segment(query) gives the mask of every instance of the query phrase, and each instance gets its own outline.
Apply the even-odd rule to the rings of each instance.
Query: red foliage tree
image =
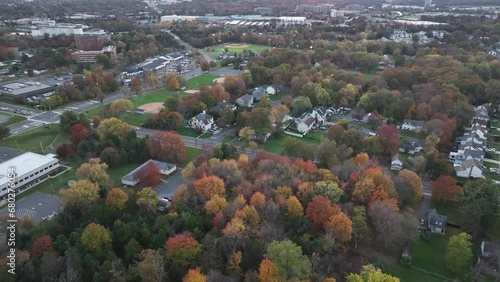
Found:
[[[382,140],[388,150],[391,154],[398,152],[399,148],[399,144],[400,140],[399,131],[395,125],[390,125],[387,124],[380,126],[377,132],[377,134]]]
[[[161,174],[159,170],[156,165],[152,162],[150,162],[138,172],[137,176],[140,182],[141,186],[146,187],[153,187],[157,185],[161,180]]]
[[[47,235],[37,238],[34,242],[32,248],[32,255],[37,256],[49,251],[53,251],[53,247],[52,244],[53,242],[51,237]]]
[[[76,145],[80,142],[85,139],[89,131],[89,129],[80,124],[76,124],[71,127],[71,133],[70,140]]]
[[[311,220],[315,229],[318,230],[323,228],[330,218],[332,216],[340,212],[340,208],[336,205],[332,205],[329,199],[323,196],[315,196],[312,200],[308,205],[306,212],[306,217]]]
[[[188,232],[184,232],[174,237],[170,237],[166,242],[164,247],[165,247],[167,255],[172,258],[174,262],[182,266],[186,266],[192,263],[198,254],[201,250],[201,246],[197,240]]]
[[[183,163],[186,159],[186,151],[185,144],[183,140],[177,133],[173,131],[167,132],[156,132],[151,135],[146,141],[146,145],[148,149],[151,156],[152,157],[163,161],[175,163]]]
[[[76,155],[76,153],[71,144],[65,143],[64,143],[60,145],[56,150],[57,155],[63,160],[68,160],[72,158]]]
[[[462,187],[457,184],[457,180],[455,178],[448,176],[440,176],[435,180],[431,181],[429,186],[432,192],[433,199],[437,201],[441,201],[450,200],[454,198],[458,195],[462,193]]]

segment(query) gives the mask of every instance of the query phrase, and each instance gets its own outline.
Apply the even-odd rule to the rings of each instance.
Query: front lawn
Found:
[[[483,162],[484,166],[486,166],[488,168],[499,168],[499,165],[495,163],[489,162],[486,160]]]
[[[0,125],[4,126],[8,126],[12,124],[18,123],[18,122],[26,120],[26,118],[25,117],[13,114],[0,113],[0,116],[2,116],[1,120],[7,120],[1,123],[0,124]]]
[[[195,130],[191,128],[184,127],[177,130],[175,131],[180,135],[191,137],[195,137],[195,138],[199,136],[200,134],[195,131]]]
[[[389,267],[387,271],[386,270],[387,273],[397,277],[403,282],[423,282],[421,281],[430,282],[442,282],[442,279],[436,277],[431,275],[427,274],[405,267],[398,265],[394,265],[390,267]]]
[[[59,145],[65,142],[69,139],[69,135],[64,132],[59,132],[59,125],[51,125],[50,128],[39,127],[17,135],[9,137],[0,142],[0,146],[9,147],[15,149],[19,148],[19,150],[24,151],[28,151],[38,153],[55,153],[55,151]]]
[[[194,160],[197,156],[201,154],[203,150],[198,148],[190,147],[186,147],[187,159],[186,163],[188,163]]]

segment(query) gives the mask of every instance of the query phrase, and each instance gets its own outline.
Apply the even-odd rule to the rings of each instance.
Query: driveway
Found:
[[[180,170],[177,170],[174,174],[170,176],[163,182],[154,188],[155,191],[160,198],[167,197],[172,197],[175,192],[180,185],[185,184],[185,182],[183,178]]]

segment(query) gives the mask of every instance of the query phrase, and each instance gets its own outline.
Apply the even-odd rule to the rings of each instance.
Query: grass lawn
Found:
[[[219,75],[211,74],[202,74],[202,75],[194,77],[188,80],[186,90],[199,90],[202,84],[207,85],[211,85],[214,83],[213,80],[220,77]]]
[[[183,128],[177,130],[176,132],[180,135],[191,137],[195,137],[195,138],[199,136],[200,134],[197,133],[194,129],[190,128],[183,127]]]
[[[393,265],[386,271],[387,273],[397,277],[400,278],[401,282],[420,282],[424,281],[429,282],[442,282],[442,279],[436,277],[431,275],[420,272],[398,265]]]
[[[232,136],[227,136],[223,138],[222,143],[229,143],[235,138]]]
[[[495,163],[489,162],[486,160],[485,159],[483,163],[486,167],[491,168],[499,168],[499,165]]]
[[[486,178],[487,179],[500,181],[500,175],[499,175],[496,173],[492,172],[488,172],[484,171],[483,173]]]
[[[312,144],[318,144],[320,143],[319,139],[317,140],[310,139],[297,137],[284,134],[282,137],[278,138],[270,138],[264,145],[264,150],[268,151],[273,153],[280,154],[283,152],[285,139],[289,137],[292,138],[299,140],[305,143]],[[324,134],[321,132],[315,132],[312,134],[317,133]]]
[[[145,104],[159,102],[164,103],[168,98],[172,96],[175,92],[171,92],[167,91],[164,89],[160,89],[150,92],[142,93],[142,94],[130,97],[129,100],[133,102],[134,107],[137,107]],[[180,93],[179,91],[179,96],[184,96]]]
[[[498,151],[500,151],[500,143],[489,141],[488,140],[487,145],[490,148],[494,148]]]
[[[207,132],[203,133],[200,137],[201,139],[205,139],[209,138],[213,136],[213,133]]]
[[[134,169],[138,167],[141,163],[124,163],[117,167],[111,168],[108,169],[107,172],[109,176],[113,183],[113,187],[122,187],[121,178],[122,177]]]
[[[320,140],[323,136],[324,137],[326,131],[316,131],[314,132],[309,133],[304,137],[308,137],[313,138]]]
[[[409,137],[414,138],[421,139],[421,137],[419,133],[407,130],[401,130],[400,133],[401,136]]]
[[[494,238],[492,239],[500,240],[500,212],[496,214],[496,218],[494,223],[491,224],[486,231],[486,235],[487,234],[489,238]]]
[[[187,162],[186,163],[193,161],[196,157],[202,153],[202,149],[190,147],[186,147],[187,158]]]
[[[217,52],[224,52],[226,47],[230,53],[241,53],[245,50],[249,50],[253,52],[258,52],[269,49],[271,48],[269,46],[261,45],[247,45],[249,46],[245,48],[237,47],[232,47],[229,45],[225,45],[221,46],[216,46],[212,48],[209,49],[213,50],[212,49]]]
[[[445,254],[447,245],[450,237],[459,233],[460,233],[460,230],[455,228],[447,228],[447,234],[444,236],[434,235],[427,241],[419,238],[412,246],[413,253],[412,258],[412,264],[417,267],[452,278],[454,278],[452,274],[448,273],[445,266]],[[468,267],[458,274],[458,278],[464,278],[468,271]]]
[[[17,135],[7,138],[0,142],[0,146],[4,146],[16,149],[19,147],[19,150],[24,151],[28,151],[37,153],[54,153],[57,147],[69,139],[69,135],[63,132],[59,132],[59,128],[57,125],[53,125],[49,128],[39,127]],[[53,142],[52,149],[47,147]],[[41,143],[44,149],[44,152],[42,150],[40,144]]]
[[[154,114],[139,114],[131,113],[123,118],[122,120],[133,126],[142,126],[143,123],[148,119],[154,116],[152,115]]]
[[[4,122],[0,123],[0,125],[4,126],[8,126],[15,123],[26,120],[26,118],[25,117],[13,114],[0,113],[0,116],[7,118],[8,119]],[[4,120],[4,118],[1,118],[1,120]]]

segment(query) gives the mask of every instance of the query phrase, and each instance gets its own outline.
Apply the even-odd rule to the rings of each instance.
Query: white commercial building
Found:
[[[55,26],[41,26],[36,29],[32,30],[32,36],[37,37],[41,37],[46,35],[44,34],[47,34],[51,37],[59,35],[81,35],[84,33],[83,30],[84,27],[81,25],[57,25]]]
[[[0,199],[6,198],[8,191],[9,182],[14,183],[14,190],[18,191],[24,189],[27,185],[36,180],[42,178],[59,167],[59,161],[54,154],[41,155],[33,152],[27,152],[9,159],[1,163],[0,164]],[[16,175],[14,179],[9,178],[9,169],[12,168]]]

